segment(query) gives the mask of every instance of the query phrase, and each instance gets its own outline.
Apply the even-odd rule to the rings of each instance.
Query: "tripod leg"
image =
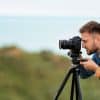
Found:
[[[62,91],[64,87],[70,76],[73,71],[73,68],[69,69],[69,70],[62,83],[54,99],[54,100],[58,100],[58,98]]]
[[[75,77],[73,72],[72,80],[71,91],[70,100],[73,100],[74,96],[74,91],[75,85],[74,87],[75,83]]]
[[[76,94],[76,100],[82,100],[82,95],[79,82],[78,69],[74,69],[76,70],[75,73],[76,71],[75,76],[75,82]]]

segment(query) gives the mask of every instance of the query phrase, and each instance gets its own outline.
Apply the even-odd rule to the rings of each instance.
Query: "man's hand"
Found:
[[[84,68],[88,70],[90,70],[96,72],[96,70],[98,66],[93,60],[89,59],[88,59],[84,61],[81,60],[80,62],[81,66],[82,64]]]

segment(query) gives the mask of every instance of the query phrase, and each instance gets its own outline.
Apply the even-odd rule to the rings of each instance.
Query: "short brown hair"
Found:
[[[91,21],[87,23],[81,27],[79,31],[81,32],[79,33],[82,33],[87,32],[92,33],[96,32],[100,34],[100,23],[99,23],[95,21]]]

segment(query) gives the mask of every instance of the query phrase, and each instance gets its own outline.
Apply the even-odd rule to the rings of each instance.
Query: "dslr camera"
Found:
[[[81,38],[78,36],[76,36],[68,40],[59,40],[59,48],[62,49],[70,49],[70,55],[69,53],[70,57],[74,58],[72,59],[73,63],[74,63],[78,64],[79,62],[79,60],[81,52],[80,49],[81,51]]]

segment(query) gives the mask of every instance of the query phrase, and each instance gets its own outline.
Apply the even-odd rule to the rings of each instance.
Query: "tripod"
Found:
[[[60,95],[63,89],[71,74],[73,74],[72,77],[71,91],[70,96],[70,100],[73,100],[74,96],[74,92],[76,92],[76,100],[82,100],[82,96],[80,86],[79,79],[79,75],[78,77],[79,73],[79,66],[81,65],[77,64],[73,64],[71,68],[69,69],[68,73],[65,77],[56,95],[54,99],[54,100],[58,100],[58,98]]]

